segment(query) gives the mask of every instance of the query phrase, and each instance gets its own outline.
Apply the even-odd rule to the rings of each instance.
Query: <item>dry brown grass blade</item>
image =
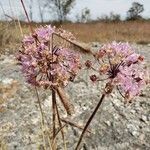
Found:
[[[6,14],[4,15],[12,20],[17,20],[20,32],[20,33],[23,38],[23,31],[21,26],[20,21],[17,15],[17,18],[12,17]],[[17,28],[17,27],[16,26],[16,28]]]
[[[57,131],[55,135],[55,139],[56,138],[60,131],[61,133],[63,129],[66,125],[67,124],[65,124],[61,126]]]
[[[44,150],[46,150],[46,138],[44,132],[45,123],[44,122],[44,115],[42,107],[39,96],[38,91],[35,85],[35,89],[37,100],[39,105],[41,117],[41,122],[42,134],[44,145]]]
[[[72,115],[74,112],[74,107],[69,98],[69,97],[66,93],[63,88],[59,87],[56,89],[59,97],[68,115]]]
[[[82,42],[77,41],[73,41],[66,38],[55,32],[55,33],[52,34],[57,35],[55,36],[59,37],[64,40],[65,40],[71,44],[85,52],[87,52],[91,53],[90,47],[89,47],[85,44],[80,43]]]
[[[59,133],[60,132],[62,132],[63,128],[67,125],[65,124],[60,128],[59,128],[55,135],[52,146],[52,150],[56,150],[56,142],[55,144],[57,136]],[[66,150],[66,146],[63,148]]]
[[[62,118],[61,117],[61,121],[65,123],[70,125],[71,126],[78,128],[78,129],[83,130],[85,128],[81,126],[76,124],[76,123],[70,121]],[[92,133],[88,128],[87,131],[87,132]]]
[[[64,145],[64,149],[66,149],[66,145],[64,133],[63,129],[65,126],[64,124],[62,127],[62,122],[61,121],[59,112],[58,107],[57,100],[56,103],[56,107],[57,117],[59,125],[60,130],[58,130],[58,133],[56,131],[55,138],[59,132],[61,131],[62,138]]]
[[[53,138],[52,139],[54,140],[56,129],[56,94],[54,90],[52,88],[52,116],[53,120],[52,118],[53,122]]]

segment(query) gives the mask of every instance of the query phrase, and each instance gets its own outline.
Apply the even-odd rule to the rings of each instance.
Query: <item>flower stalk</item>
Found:
[[[52,91],[52,120],[53,124],[52,122],[53,126],[53,133],[52,137],[54,137],[51,139],[54,139],[56,131],[56,124],[55,126],[56,122],[56,94],[53,88]]]
[[[123,98],[130,100],[134,97],[139,95],[141,91],[142,88],[146,85],[147,85],[149,78],[147,71],[143,65],[143,62],[144,58],[139,54],[135,53],[134,49],[127,43],[121,43],[112,42],[112,43],[104,45],[94,56],[98,62],[97,64],[97,68],[93,68],[93,64],[95,67],[96,65],[94,64],[89,60],[85,61],[85,66],[89,69],[96,71],[98,73],[90,76],[91,81],[95,83],[101,81],[98,76],[105,76],[104,80],[108,80],[105,87],[104,92],[101,97],[100,101],[99,101],[87,122],[80,136],[76,147],[75,150],[78,150],[81,143],[84,135],[88,127],[92,121],[103,101],[106,95],[110,94],[114,88],[115,87],[116,87]]]
[[[84,136],[86,132],[86,131],[88,128],[93,119],[96,114],[104,99],[106,95],[107,94],[103,94],[100,99],[94,110],[88,120],[85,126],[84,127],[84,128],[80,136],[77,144],[75,150],[78,150]]]

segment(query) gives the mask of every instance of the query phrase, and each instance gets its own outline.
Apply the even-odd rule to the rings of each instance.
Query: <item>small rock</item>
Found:
[[[2,80],[2,83],[6,85],[7,84],[12,84],[13,80],[12,78],[6,78]]]
[[[10,55],[8,58],[7,56],[0,58],[4,60],[0,62],[0,64],[15,64],[16,63],[15,58],[14,56]]]
[[[148,116],[142,115],[140,119],[142,121],[146,123],[148,118],[146,117]]]
[[[136,111],[132,109],[131,108],[131,113],[134,114],[136,113]]]
[[[105,123],[107,126],[111,126],[111,122],[109,121],[105,121]]]
[[[119,119],[119,115],[117,114],[113,114],[113,116],[115,120]]]
[[[99,42],[92,42],[92,47],[100,47],[100,46]]]
[[[135,131],[132,131],[131,134],[136,137],[137,136],[139,136],[139,132]]]
[[[139,136],[139,132],[137,130],[136,126],[135,126],[132,124],[127,124],[127,128],[130,134],[134,136]]]
[[[141,142],[144,141],[145,135],[143,134],[142,133],[139,137],[139,139]]]
[[[150,121],[150,113],[148,116],[148,121]]]

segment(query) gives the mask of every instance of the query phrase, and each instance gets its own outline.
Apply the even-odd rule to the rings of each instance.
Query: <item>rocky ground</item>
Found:
[[[15,57],[12,55],[2,55],[0,58],[0,149],[17,150],[31,150],[42,149],[42,142],[40,124],[40,116],[39,109],[34,88],[30,87],[24,80],[19,68],[16,64]],[[121,96],[116,92],[115,92],[105,99],[101,108],[98,112],[90,127],[92,134],[87,134],[83,141],[82,148],[84,150],[150,150],[150,87],[148,87],[141,96],[137,98],[131,105],[125,105]],[[69,120],[83,126],[100,98],[100,97],[103,84],[93,85],[89,80],[88,76],[89,72],[83,70],[76,79],[74,83],[69,84],[66,90],[69,94],[72,101],[75,107],[75,114]],[[76,143],[82,130],[69,126],[65,129],[67,146],[69,150],[73,150]],[[40,89],[39,92],[40,97],[44,111],[49,121],[51,118],[51,95],[50,91],[44,91]],[[147,58],[149,66],[150,60],[150,47],[145,45],[145,46],[133,44],[134,47]],[[100,45],[98,43],[93,43],[91,45],[94,52]],[[67,117],[59,103],[59,108],[61,112],[61,116]],[[87,54],[82,54],[84,60],[91,57]],[[58,149],[62,149],[61,140]]]

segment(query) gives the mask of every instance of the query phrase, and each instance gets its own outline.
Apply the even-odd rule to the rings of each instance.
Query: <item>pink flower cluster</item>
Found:
[[[73,81],[74,77],[76,76],[78,72],[81,67],[80,61],[80,57],[79,55],[68,48],[63,47],[57,47],[59,46],[53,44],[52,38],[52,34],[56,32],[56,31],[55,27],[47,26],[36,29],[34,34],[29,36],[27,36],[23,39],[22,43],[22,47],[17,57],[20,65],[28,83],[32,85],[39,86],[46,88],[54,86],[65,86],[67,85],[69,81]]]
[[[114,85],[118,87],[116,88],[123,94],[125,98],[132,98],[135,96],[139,95],[144,86],[149,82],[149,77],[147,69],[144,66],[144,58],[139,54],[135,53],[135,50],[127,43],[122,43],[112,42],[112,43],[104,45],[101,48],[95,55],[95,57],[98,62],[95,69],[92,67],[96,64],[93,64],[88,60],[85,65],[89,68],[94,69],[92,70],[97,70],[97,71],[101,77],[102,75],[104,79],[100,79],[99,76],[95,75],[95,74],[90,77],[92,81],[97,82],[95,81],[100,81],[106,79]]]

